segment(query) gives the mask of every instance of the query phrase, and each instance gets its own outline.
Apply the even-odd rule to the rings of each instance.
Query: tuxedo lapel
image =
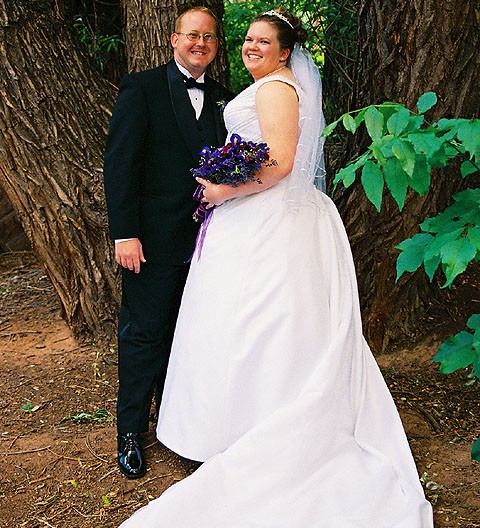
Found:
[[[206,76],[205,81],[207,87],[206,96],[211,98],[213,108],[215,123],[216,134],[219,146],[225,144],[226,132],[225,127],[223,119],[223,108],[227,102],[221,99],[220,94],[216,89],[215,85],[210,78]]]
[[[200,151],[203,147],[198,129],[197,122],[195,115],[195,111],[192,105],[179,70],[173,60],[167,64],[167,76],[171,101],[177,123],[183,138],[194,159],[197,159]]]

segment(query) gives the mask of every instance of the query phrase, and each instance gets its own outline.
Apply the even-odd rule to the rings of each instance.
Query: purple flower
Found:
[[[275,160],[270,160],[269,153],[269,148],[266,143],[257,143],[250,141],[245,141],[237,134],[232,134],[228,143],[221,147],[216,148],[204,147],[200,152],[200,158],[199,167],[191,170],[194,176],[218,184],[224,184],[236,187],[249,181],[255,181],[261,185],[262,181],[254,175],[261,169],[262,165],[270,166],[278,164]],[[201,203],[194,214],[194,220],[202,222],[208,216],[211,209],[206,210],[205,205]],[[199,186],[195,192],[194,197],[197,201],[201,201],[203,189]]]

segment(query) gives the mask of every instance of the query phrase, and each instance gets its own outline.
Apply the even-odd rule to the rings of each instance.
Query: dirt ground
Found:
[[[194,470],[193,464],[178,457],[156,442],[152,432],[147,438],[146,453],[149,469],[145,477],[136,481],[127,480],[117,471],[114,415],[116,388],[116,354],[114,348],[78,345],[61,318],[59,304],[43,269],[31,253],[0,254],[0,528],[99,528],[116,527],[136,509]],[[400,411],[428,498],[434,504],[436,528],[480,528],[480,464],[470,460],[471,444],[479,433],[478,420],[480,413],[480,384],[467,385],[466,373],[444,377],[431,362],[439,340],[432,336],[414,347],[377,358]]]

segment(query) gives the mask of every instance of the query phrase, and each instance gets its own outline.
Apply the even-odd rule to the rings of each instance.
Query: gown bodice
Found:
[[[256,94],[259,88],[268,82],[279,81],[284,82],[294,87],[299,98],[300,108],[300,116],[302,111],[302,90],[296,83],[280,75],[271,75],[262,78],[247,88],[227,104],[224,111],[224,119],[228,133],[227,140],[228,141],[232,133],[236,133],[243,139],[248,141],[261,142],[262,138],[256,107]]]

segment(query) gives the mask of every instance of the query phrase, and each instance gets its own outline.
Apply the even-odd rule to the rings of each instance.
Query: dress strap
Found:
[[[266,76],[258,80],[255,84],[257,87],[257,89],[264,84],[268,82],[276,81],[280,81],[285,83],[293,87],[296,92],[298,97],[300,98],[302,93],[303,93],[301,88],[299,84],[294,81],[279,74],[275,75]]]

